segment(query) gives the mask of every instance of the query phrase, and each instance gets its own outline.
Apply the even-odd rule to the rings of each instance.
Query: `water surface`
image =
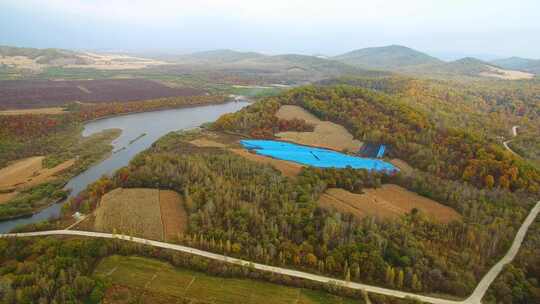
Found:
[[[147,148],[158,139],[171,131],[184,130],[197,127],[204,123],[214,121],[223,114],[237,111],[249,104],[245,100],[216,105],[196,106],[184,108],[132,114],[111,117],[90,122],[84,125],[83,136],[89,136],[107,129],[117,128],[122,130],[121,135],[112,143],[114,152],[109,157],[73,178],[64,187],[71,190],[70,197],[75,196],[90,184],[104,175],[110,175],[118,169],[127,165],[134,156]],[[59,215],[63,203],[51,205],[51,206],[29,217],[0,222],[0,233],[5,233],[17,226],[41,221]],[[144,133],[147,135],[136,139]],[[134,139],[138,140],[131,143]]]

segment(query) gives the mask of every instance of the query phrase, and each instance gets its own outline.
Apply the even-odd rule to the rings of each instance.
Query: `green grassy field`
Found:
[[[106,303],[182,303],[187,300],[197,303],[263,303],[267,304],[282,303],[296,303],[300,304],[317,303],[362,303],[362,301],[338,297],[324,292],[290,287],[269,283],[244,279],[223,278],[207,275],[203,273],[177,268],[167,263],[158,260],[138,257],[111,256],[100,261],[95,271],[95,276],[99,277],[112,284],[106,295]]]

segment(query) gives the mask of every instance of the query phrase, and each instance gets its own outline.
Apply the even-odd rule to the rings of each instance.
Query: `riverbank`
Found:
[[[83,153],[94,150],[99,150],[99,157],[87,155],[84,159],[93,161],[84,164],[75,176],[71,175],[68,183],[64,186],[64,190],[71,190],[70,196],[77,194],[103,175],[110,175],[117,169],[127,165],[131,159],[141,151],[145,150],[155,141],[168,132],[193,128],[214,120],[223,114],[237,110],[248,104],[247,102],[225,102],[183,107],[174,109],[134,113],[127,115],[118,115],[85,123],[83,131],[78,127],[79,132],[71,132],[68,142],[75,146],[78,141],[86,143],[86,148],[73,149],[69,151]],[[29,216],[28,208],[24,212],[25,218],[19,218],[0,222],[0,232],[6,232],[18,225],[22,225],[46,220],[50,217],[56,217],[61,213],[62,204],[48,204],[44,210],[32,209],[33,215]],[[100,134],[110,134],[110,132],[115,133],[114,137],[107,138],[106,145],[107,149],[95,149],[101,145],[91,139],[96,137],[104,139]],[[54,158],[61,159],[66,152],[59,152]],[[139,137],[136,141],[130,143],[133,139]],[[73,140],[76,133],[78,138]],[[147,135],[140,137],[141,133]],[[126,149],[117,150],[122,147]]]

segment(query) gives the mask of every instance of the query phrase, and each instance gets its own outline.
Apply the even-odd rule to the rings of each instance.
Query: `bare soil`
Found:
[[[352,135],[343,126],[327,121],[322,121],[304,109],[298,106],[288,105],[282,105],[276,114],[277,118],[288,120],[295,119],[302,119],[315,126],[313,132],[294,132],[290,131],[277,133],[276,137],[286,140],[305,145],[327,148],[339,151],[347,150],[348,151],[358,151],[362,144],[360,141],[354,139]]]
[[[44,156],[37,156],[23,159],[17,161],[4,168],[0,169],[0,190],[8,190],[23,189],[31,187],[54,179],[54,176],[69,168],[74,164],[75,160],[73,159],[64,162],[52,168],[43,168],[42,163]]]
[[[298,175],[301,171],[303,166],[295,163],[263,156],[247,151],[248,150],[237,148],[239,149],[229,149],[230,151],[247,159],[253,161],[264,164],[268,164],[272,166],[281,172],[285,176],[290,177],[294,177]]]
[[[396,218],[402,215],[410,212],[415,208],[421,211],[430,219],[443,223],[447,223],[454,220],[458,220],[462,217],[454,210],[437,202],[409,191],[399,186],[390,184],[385,184],[381,188],[373,189],[365,189],[363,194],[355,194],[343,189],[333,188],[327,189],[324,194],[320,196],[319,203],[324,208],[335,209],[340,212],[350,213],[359,218],[367,216],[372,216],[383,219],[386,218]]]
[[[183,202],[180,196],[177,192],[168,190],[159,190],[159,198],[160,208],[163,225],[163,231],[165,240],[175,240],[178,235],[187,231],[188,223],[188,217],[184,207]]]
[[[485,66],[487,67],[489,71],[485,71],[480,73],[481,76],[498,78],[503,79],[509,80],[530,79],[534,78],[535,75],[530,73],[520,71],[510,70],[501,69],[496,67],[490,66]]]

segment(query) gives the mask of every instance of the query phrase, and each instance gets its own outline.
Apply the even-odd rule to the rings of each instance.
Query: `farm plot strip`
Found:
[[[163,231],[163,236],[165,240],[173,240],[180,234],[186,231],[188,221],[187,214],[184,208],[182,199],[177,192],[168,190],[159,190],[159,201]]]

